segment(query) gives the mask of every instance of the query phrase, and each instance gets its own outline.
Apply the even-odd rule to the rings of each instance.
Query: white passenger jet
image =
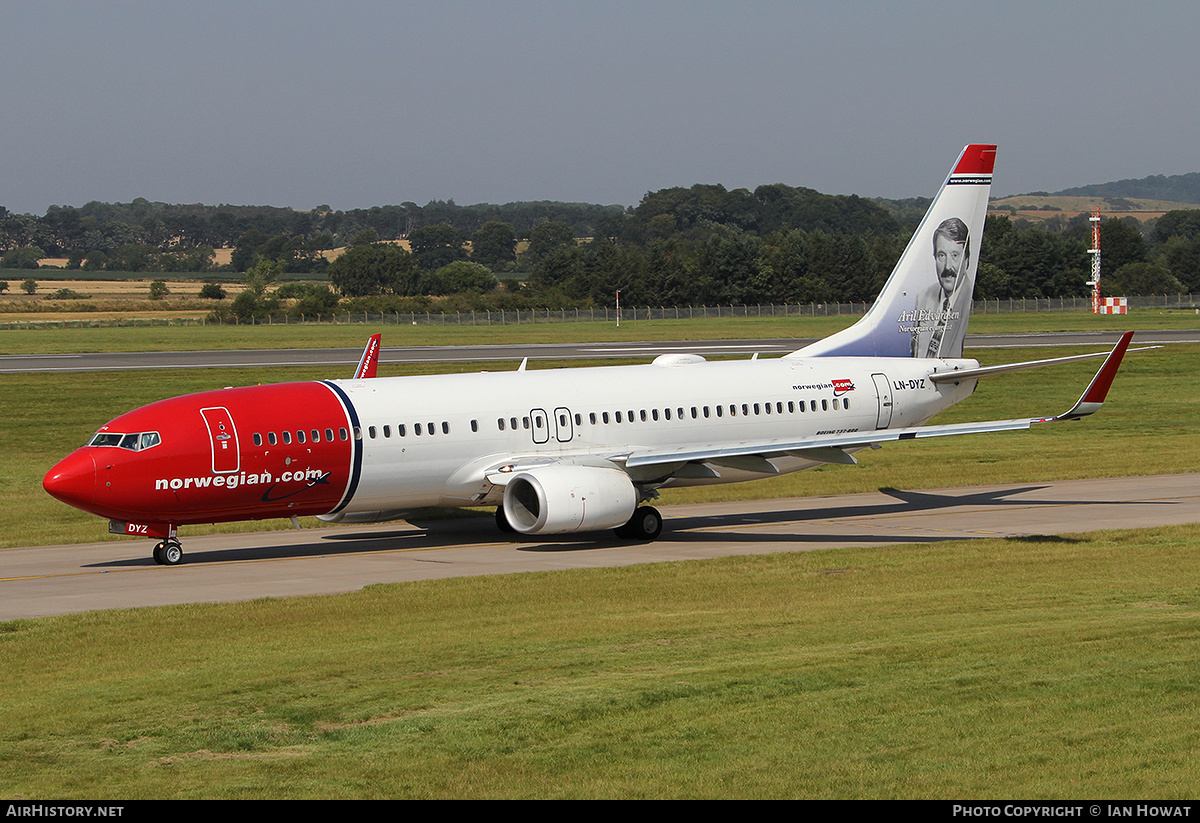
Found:
[[[1090,415],[1100,407],[1133,334],[1127,333],[1111,352],[984,368],[962,356],[996,147],[972,144],[964,149],[869,313],[851,327],[779,359],[709,362],[694,354],[666,354],[645,365],[543,370],[428,376],[375,378],[380,336],[373,336],[353,379],[223,389],[156,402],[117,417],[45,474],[44,489],[59,500],[110,520],[110,532],[156,538],[153,559],[169,566],[183,561],[176,529],[187,524],[315,515],[329,522],[358,523],[396,519],[421,508],[495,506],[498,527],[528,535],[614,530],[622,539],[653,540],[662,528],[662,516],[648,504],[660,488],[753,480],[827,464],[855,464],[854,452],[889,441],[1017,429]],[[928,419],[970,395],[981,376],[1108,354],[1104,364],[1074,408],[1053,417],[923,426]]]

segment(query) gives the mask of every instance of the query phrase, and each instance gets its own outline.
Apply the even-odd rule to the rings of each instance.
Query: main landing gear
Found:
[[[661,514],[654,507],[642,506],[637,508],[628,522],[613,531],[621,539],[645,542],[654,541],[660,534],[663,527],[663,520]],[[512,534],[516,531],[508,521],[502,505],[495,511],[495,522],[500,531],[507,534]],[[159,551],[156,547],[156,559]]]
[[[181,544],[177,538],[169,538],[156,544],[153,551],[153,558],[158,565],[174,566],[181,564],[183,560],[183,552]]]
[[[663,519],[656,508],[648,506],[641,506],[636,509],[632,517],[626,524],[615,529],[614,532],[619,538],[638,541],[652,541],[660,535],[663,527]]]

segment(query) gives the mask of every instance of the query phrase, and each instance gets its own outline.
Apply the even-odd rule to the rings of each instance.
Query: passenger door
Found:
[[[199,410],[208,428],[212,457],[212,473],[217,474],[227,474],[239,471],[240,465],[240,453],[236,430],[228,410],[223,407],[213,407]]]
[[[889,427],[891,421],[893,409],[893,401],[890,384],[885,374],[876,373],[871,375],[877,391],[878,401],[877,429],[885,429]]]

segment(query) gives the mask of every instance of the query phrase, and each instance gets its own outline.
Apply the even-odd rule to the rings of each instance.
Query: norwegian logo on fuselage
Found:
[[[848,379],[832,379],[833,392],[835,397],[840,396],[848,392],[855,390],[855,387],[852,380]]]

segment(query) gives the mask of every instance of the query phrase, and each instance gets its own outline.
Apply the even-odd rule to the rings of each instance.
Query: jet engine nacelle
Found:
[[[629,477],[621,469],[597,466],[555,465],[522,471],[511,478],[505,487],[503,506],[506,519],[515,531],[524,534],[547,534],[605,530],[622,526],[630,520],[637,506],[638,495]]]

